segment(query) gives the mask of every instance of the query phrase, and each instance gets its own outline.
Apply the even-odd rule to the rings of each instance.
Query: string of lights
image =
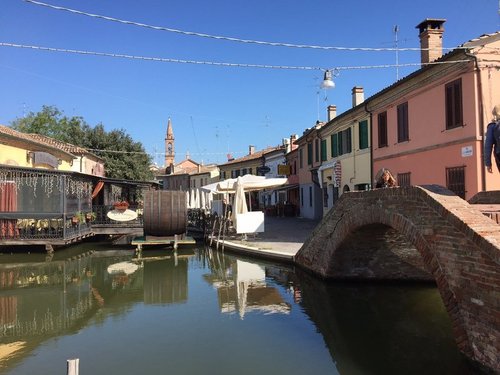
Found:
[[[296,66],[276,65],[260,64],[238,63],[220,62],[208,61],[190,60],[156,57],[152,57],[133,55],[113,53],[79,50],[19,44],[4,42],[0,42],[0,47],[8,47],[19,48],[62,53],[86,55],[127,59],[160,62],[205,65],[228,67],[245,68],[277,69],[286,70],[309,70],[307,71],[320,70],[322,71],[331,70],[335,71],[350,70],[375,69],[401,67],[408,67],[428,65],[454,64],[459,63],[469,62],[469,60],[436,61],[425,63],[382,64],[378,65],[348,66],[339,66],[331,68],[327,68],[310,66]]]
[[[369,47],[353,47],[331,46],[311,45],[255,40],[216,35],[182,30],[161,26],[156,26],[147,24],[113,17],[90,13],[70,8],[50,4],[34,0],[22,0],[28,3],[52,9],[99,19],[129,25],[161,31],[176,33],[184,35],[218,40],[222,40],[241,43],[280,47],[296,48],[303,49],[333,50],[342,51],[373,51],[377,52],[388,51],[410,51],[433,50],[431,49],[414,48],[384,47],[377,48]],[[452,50],[466,47],[455,47],[453,48],[443,48],[443,50]]]
[[[167,152],[157,152],[135,151],[116,150],[106,149],[98,149],[86,148],[87,151],[95,153],[104,153],[127,154],[149,155],[160,156],[165,156]],[[243,155],[247,151],[241,151],[219,152],[190,152],[191,151],[183,152],[182,151],[177,154],[184,155],[189,152],[189,156],[190,155],[211,156],[218,156],[222,155],[226,156],[227,154],[236,155]]]

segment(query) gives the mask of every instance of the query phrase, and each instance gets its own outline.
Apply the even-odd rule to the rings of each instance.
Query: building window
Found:
[[[332,158],[338,156],[338,134],[336,133],[331,135],[331,152]]]
[[[402,142],[409,141],[409,135],[408,112],[408,103],[406,102],[397,106],[397,114],[398,136],[398,142]]]
[[[244,167],[241,171],[241,175],[246,175],[247,173],[247,169],[245,168]]]
[[[352,143],[351,128],[349,128],[339,133],[340,136],[339,141],[339,155],[341,155],[351,153],[352,149]]]
[[[366,120],[359,122],[358,126],[359,136],[359,148],[360,150],[365,149],[369,147],[368,134],[368,122],[369,121]]]
[[[446,168],[446,180],[447,188],[463,199],[465,199],[465,192],[466,194],[465,185],[465,166],[461,166],[463,167],[458,167]]]
[[[253,174],[253,169],[251,168],[248,169],[248,174],[252,174],[251,175]]]
[[[314,146],[315,150],[314,149],[315,156],[315,162],[319,162],[319,156],[320,152],[319,147],[319,139],[316,139],[315,142],[315,148]]]
[[[321,161],[326,161],[327,159],[327,144],[326,139],[322,139],[324,140],[321,140]]]
[[[450,129],[463,126],[463,119],[462,96],[462,85],[461,78],[450,83],[448,83],[445,87],[446,125],[446,129]]]
[[[332,135],[332,157],[341,156],[339,155],[347,154],[352,152],[352,142],[351,127],[342,131]]]
[[[303,149],[301,149],[303,148],[299,149],[299,166],[302,170],[303,166]]]
[[[309,206],[312,207],[313,203],[313,197],[312,188],[313,187],[309,186]]]
[[[383,112],[378,114],[378,147],[380,148],[389,146],[388,145],[387,124],[387,112]]]
[[[397,182],[398,186],[403,187],[407,186],[411,186],[410,178],[411,176],[411,172],[407,172],[405,173],[398,173],[397,176]]]
[[[364,191],[369,190],[369,184],[367,183],[360,183],[362,184],[358,184],[354,185],[354,190],[357,191]]]
[[[307,146],[307,163],[308,165],[312,165],[313,153],[313,147],[312,143],[308,143]]]

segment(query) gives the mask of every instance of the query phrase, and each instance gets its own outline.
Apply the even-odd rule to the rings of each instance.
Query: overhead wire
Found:
[[[331,46],[311,45],[257,40],[247,39],[202,33],[171,28],[163,26],[157,26],[139,22],[121,19],[113,17],[90,13],[70,8],[50,4],[34,0],[22,0],[28,3],[52,9],[104,20],[129,25],[161,31],[176,33],[184,35],[191,36],[242,43],[282,47],[306,49],[331,50],[344,51],[411,51],[432,50],[432,48],[425,49],[414,47],[401,48],[395,47],[353,47]],[[441,48],[445,50],[450,50],[463,47],[455,47],[453,48]]]
[[[322,71],[331,70],[336,71],[349,70],[372,69],[419,66],[430,65],[435,65],[452,64],[469,62],[471,60],[435,61],[424,63],[383,64],[377,65],[349,66],[339,66],[327,68],[316,66],[293,66],[279,65],[259,64],[239,63],[221,62],[179,59],[131,55],[125,54],[80,50],[29,45],[4,42],[0,42],[0,47],[8,47],[37,50],[52,52],[87,55],[127,59],[160,62],[205,65],[245,68],[278,69],[285,70],[309,70],[307,71],[318,70]]]

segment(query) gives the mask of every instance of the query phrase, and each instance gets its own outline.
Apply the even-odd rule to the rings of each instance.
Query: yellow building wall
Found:
[[[16,166],[25,167],[31,167],[31,162],[28,163],[27,156],[27,150],[2,144],[0,144],[0,164]]]
[[[7,165],[23,167],[28,167],[33,168],[32,160],[27,157],[28,150],[23,148],[15,147],[3,144],[0,144],[0,164]],[[63,160],[58,166],[57,170],[68,171],[72,170],[71,162]],[[50,166],[46,165],[37,165],[36,168],[47,169],[54,169]]]

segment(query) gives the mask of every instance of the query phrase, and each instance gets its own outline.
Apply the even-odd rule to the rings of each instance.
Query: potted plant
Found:
[[[85,221],[87,222],[94,221],[96,218],[96,213],[94,212],[89,212],[85,213]]]
[[[123,212],[127,210],[129,206],[129,204],[127,201],[121,200],[123,201],[118,201],[113,204],[115,210],[120,211],[118,212]]]
[[[85,222],[85,215],[81,212],[76,212],[71,219],[71,221],[73,225],[77,225],[81,222]]]
[[[80,219],[77,213],[75,213],[71,219],[71,223],[74,225],[78,225],[78,224],[80,220]]]

